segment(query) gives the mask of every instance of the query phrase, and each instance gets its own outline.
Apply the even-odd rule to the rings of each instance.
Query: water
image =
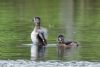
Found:
[[[65,36],[67,40],[74,40],[74,36],[75,32],[74,34],[75,30],[74,31],[75,28],[74,23],[73,18],[74,20],[73,15],[73,11],[74,13],[73,6],[73,0],[62,0],[60,6],[60,19],[62,24],[62,21],[65,28],[65,30],[66,36]],[[65,8],[65,6],[66,6],[66,7]]]
[[[72,12],[73,12],[71,3],[70,2],[73,0],[50,0],[52,1],[46,0],[23,0],[13,0],[5,1],[0,0],[0,22],[0,59],[4,59],[2,60],[0,60],[0,67],[42,67],[84,67],[100,67],[100,63],[98,62],[89,62],[87,61],[95,60],[99,61],[100,59],[100,32],[98,32],[100,29],[99,30],[100,24],[99,25],[100,18],[100,4],[100,0],[94,0],[96,1],[90,0],[85,1],[83,0],[75,0],[74,7],[74,16],[72,16]],[[30,32],[31,32],[33,28],[30,26],[33,26],[31,22],[33,16],[37,15],[35,16],[39,15],[42,19],[43,25],[47,28],[50,36],[49,37],[49,41],[47,42],[55,43],[57,34],[61,33],[64,34],[67,39],[74,39],[74,35],[76,40],[80,42],[82,47],[77,50],[78,49],[72,49],[67,56],[66,60],[69,60],[68,62],[58,61],[41,61],[35,62],[37,61],[22,60],[18,60],[14,61],[15,58],[16,59],[30,59],[30,48],[28,47],[19,47],[21,44],[26,43],[31,43],[30,36]],[[46,60],[55,60],[57,56],[56,52],[57,53],[55,48],[48,48],[47,56]],[[83,61],[70,61],[71,60],[81,60]],[[5,59],[13,59],[13,60],[3,60]],[[51,25],[50,28],[48,27],[49,23]],[[58,22],[62,24],[60,26],[58,23]],[[68,3],[70,4],[70,6],[67,4],[65,3]],[[75,53],[76,54],[73,54],[73,50]],[[72,20],[74,19],[75,21],[73,22]],[[60,19],[59,16],[59,12],[60,14]],[[70,1],[68,2],[65,1]]]
[[[99,62],[95,62],[81,61],[68,61],[70,62],[60,61],[55,60],[47,61],[36,61],[22,60],[15,60],[17,61],[11,60],[0,60],[0,67],[100,67],[100,63]]]

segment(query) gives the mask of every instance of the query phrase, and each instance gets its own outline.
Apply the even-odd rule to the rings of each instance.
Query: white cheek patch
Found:
[[[34,23],[36,21],[34,17]]]
[[[60,41],[63,39],[59,38]]]
[[[40,21],[34,18],[34,22],[36,23]]]
[[[35,21],[35,18],[34,19]]]
[[[59,37],[58,40],[59,41],[63,41],[65,39],[63,37]]]

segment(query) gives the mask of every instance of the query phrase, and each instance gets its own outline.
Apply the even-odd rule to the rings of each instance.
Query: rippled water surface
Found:
[[[63,61],[58,61],[54,60],[48,61],[36,61],[22,60],[15,60],[17,61],[11,60],[7,60],[9,61],[4,60],[0,60],[0,67],[100,67],[100,62],[95,62],[81,61],[71,61],[67,62]]]
[[[0,67],[100,67],[100,62],[91,62],[89,61],[95,60],[100,61],[100,31],[99,33],[100,29],[100,0],[50,0],[52,1],[48,0],[0,0]],[[31,47],[24,46],[21,44],[27,44],[32,43],[31,39],[30,38],[30,34],[34,27],[34,25],[32,21],[32,18],[35,16],[40,16],[40,17],[42,21],[41,25],[44,27],[48,29],[48,45],[49,43],[52,44],[57,43],[57,36],[60,34],[64,34],[65,38],[69,40],[71,39],[76,41],[79,42],[79,47],[75,49],[70,49],[65,51],[64,61],[58,61],[57,50],[57,48],[55,47],[47,47],[46,50],[45,61],[32,61],[28,60],[31,58]],[[74,60],[82,60],[80,61],[72,61]],[[23,60],[17,60],[19,59],[25,59]],[[50,60],[52,61],[47,61]]]

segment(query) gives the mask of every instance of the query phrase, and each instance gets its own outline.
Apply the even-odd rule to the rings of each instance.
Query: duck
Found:
[[[47,45],[47,29],[43,27],[41,27],[41,21],[40,17],[34,17],[33,21],[35,25],[33,31],[31,33],[32,46],[31,47],[31,58],[32,60],[36,60],[36,59],[44,56],[45,51],[45,47],[43,47]]]

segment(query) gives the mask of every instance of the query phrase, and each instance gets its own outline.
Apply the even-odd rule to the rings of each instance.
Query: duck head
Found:
[[[34,17],[34,19],[33,20],[36,26],[40,26],[40,17]]]
[[[64,43],[64,36],[63,35],[59,35],[58,38],[58,43]]]

